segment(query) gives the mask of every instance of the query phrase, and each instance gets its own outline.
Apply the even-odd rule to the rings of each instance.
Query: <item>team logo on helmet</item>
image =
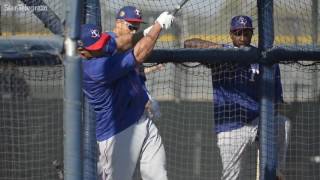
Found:
[[[124,17],[125,16],[125,12],[124,11],[120,11],[119,15],[120,17]]]
[[[96,29],[92,29],[91,32],[91,36],[92,38],[96,38],[100,37],[100,34],[98,30]]]
[[[135,11],[136,15],[140,17],[141,15],[141,11],[137,9]]]
[[[243,17],[242,16],[238,18],[240,19],[238,20],[240,24],[243,24],[241,25],[245,26],[247,22],[247,20]]]

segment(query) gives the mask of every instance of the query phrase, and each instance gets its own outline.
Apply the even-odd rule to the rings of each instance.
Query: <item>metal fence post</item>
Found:
[[[64,66],[65,70],[64,87],[64,156],[64,180],[82,180],[82,163],[83,165],[81,146],[81,136],[82,102],[81,79],[81,58],[77,54],[77,40],[80,34],[79,30],[80,28],[81,4],[81,0],[69,0],[67,6],[67,21],[66,25],[65,54]]]
[[[261,95],[260,123],[260,134],[259,138],[260,142],[260,154],[259,158],[260,166],[260,180],[274,180],[276,177],[277,155],[276,148],[276,125],[274,115],[274,105],[273,101],[275,93],[274,92],[275,85],[274,81],[275,77],[274,68],[270,62],[266,62],[263,66],[262,78]],[[259,48],[262,54],[261,61],[267,61],[266,53],[268,49],[272,48],[274,39],[273,14],[273,0],[257,0],[258,8],[258,16],[259,38]]]

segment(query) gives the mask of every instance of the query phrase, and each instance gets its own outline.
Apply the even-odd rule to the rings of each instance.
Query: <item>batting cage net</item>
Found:
[[[41,36],[48,36],[54,34],[62,34],[62,23],[64,22],[66,9],[65,8],[65,2],[60,0],[52,0],[54,1],[46,0],[2,0],[0,5],[1,9],[0,30],[1,36],[28,36],[32,35]]]
[[[224,111],[218,112],[228,117],[223,117],[219,116],[219,119],[214,119],[213,91],[212,83],[220,83],[225,77],[229,77],[228,82],[233,82],[231,86],[236,86],[239,79],[247,73],[247,69],[241,69],[239,76],[232,76],[235,67],[227,63],[222,63],[212,69],[205,66],[200,66],[191,68],[182,64],[177,64],[167,63],[162,71],[156,72],[148,75],[147,80],[147,84],[152,95],[160,102],[161,118],[155,120],[163,139],[167,157],[167,166],[169,178],[174,179],[186,179],[190,180],[199,179],[219,179],[222,175],[222,162],[220,153],[231,153],[233,146],[240,142],[245,138],[251,137],[256,132],[239,132],[236,137],[226,136],[227,140],[226,145],[230,147],[228,152],[221,152],[218,146],[217,140],[217,136],[214,130],[216,121],[230,121],[234,118],[246,118],[250,115],[245,113],[243,109],[237,107],[233,109],[227,104],[223,104]],[[279,116],[283,119],[289,120],[285,127],[287,131],[283,135],[283,128],[278,130],[282,136],[282,141],[289,141],[285,161],[285,169],[284,174],[287,179],[310,179],[314,180],[319,178],[319,104],[319,70],[316,65],[308,66],[304,66],[297,64],[284,65],[280,65],[282,79],[284,102],[279,109]],[[258,143],[257,139],[248,139],[250,145],[247,149],[244,155],[244,164],[241,179],[256,179],[257,173],[257,151]],[[237,114],[232,111],[240,111]]]
[[[166,152],[168,178],[175,180],[219,180],[224,173],[222,155],[233,152],[243,139],[249,146],[244,151],[240,179],[248,180],[259,179],[259,156],[257,150],[259,146],[259,129],[255,128],[233,135],[223,134],[224,143],[218,143],[219,134],[215,132],[218,123],[227,123],[236,119],[247,119],[251,115],[241,106],[252,103],[246,100],[236,105],[220,101],[218,107],[214,102],[222,94],[216,94],[217,84],[226,83],[231,88],[251,86],[248,75],[263,54],[256,57],[236,51],[229,51],[234,56],[217,55],[210,59],[215,52],[185,49],[185,40],[195,38],[212,41],[219,44],[232,45],[229,33],[231,18],[237,15],[246,15],[252,17],[254,30],[252,45],[257,46],[262,39],[258,34],[266,29],[259,29],[259,24],[273,24],[274,31],[266,32],[277,51],[271,51],[272,55],[283,55],[269,59],[274,63],[279,61],[284,103],[277,103],[277,119],[285,120],[284,129],[276,128],[279,144],[284,144],[279,152],[287,152],[278,156],[284,162],[279,165],[284,169],[280,172],[287,179],[320,180],[320,120],[320,90],[319,57],[304,56],[305,51],[312,54],[319,52],[319,15],[320,11],[318,0],[281,0],[273,2],[273,19],[258,19],[258,12],[259,1],[249,0],[244,1],[232,0],[188,0],[176,15],[172,28],[162,32],[157,42],[154,54],[144,66],[147,68],[162,63],[164,67],[159,70],[147,74],[147,87],[154,98],[160,105],[161,117],[153,120],[160,131]],[[61,42],[66,12],[66,3],[62,0],[1,0],[0,5],[0,138],[0,179],[33,179],[63,179],[63,106],[64,72],[62,60],[64,55]],[[121,7],[128,5],[136,6],[140,11],[146,24],[142,24],[142,29],[152,24],[162,11],[173,11],[181,0],[100,0],[101,22],[103,31],[113,31],[116,14]],[[90,142],[83,142],[84,151],[90,151],[94,164],[83,163],[83,165],[95,166],[96,156],[96,149],[85,146]],[[95,174],[96,166],[90,170],[85,169],[84,174]],[[138,165],[134,179],[141,179]],[[163,54],[160,50],[171,50],[169,54]],[[88,2],[95,2],[90,0],[83,0],[83,6]],[[255,87],[257,93],[262,87]],[[88,111],[87,105],[82,111]],[[226,151],[220,151],[223,145]],[[93,117],[86,117],[91,121]]]
[[[244,3],[242,1],[230,0],[223,0],[214,2],[207,0],[202,1],[198,0],[188,0],[176,15],[176,21],[174,21],[173,27],[167,31],[163,32],[157,44],[157,48],[182,48],[183,44],[182,41],[189,38],[201,38],[203,39],[221,43],[231,43],[228,33],[229,29],[228,25],[231,17],[237,14],[246,14],[251,16],[255,21],[257,20],[256,1],[248,1]],[[137,1],[119,1],[113,0],[107,1],[101,0],[101,16],[103,28],[107,31],[111,31],[115,24],[116,13],[122,6],[132,5],[139,8],[146,24],[143,27],[147,27],[154,22],[160,13],[164,11],[173,11],[180,1],[176,0],[171,1],[167,0]],[[257,44],[257,37],[254,37],[254,40]]]

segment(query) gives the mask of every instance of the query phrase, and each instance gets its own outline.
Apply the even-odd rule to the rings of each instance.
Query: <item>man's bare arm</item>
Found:
[[[194,38],[186,40],[184,42],[184,47],[187,48],[219,48],[224,47],[220,44],[216,43],[210,41],[204,40],[197,38]]]
[[[145,75],[146,74],[151,73],[157,71],[159,71],[164,69],[164,64],[160,64],[150,67],[145,67],[144,70]]]
[[[143,63],[150,54],[154,47],[157,40],[162,29],[166,29],[170,28],[171,25],[174,18],[174,16],[168,12],[167,11],[162,13],[161,13],[154,23],[154,25],[149,28],[149,32],[145,34],[143,38],[135,45],[134,50],[133,52],[136,59],[136,62],[140,64]]]
[[[134,53],[137,63],[143,63],[149,54],[150,54],[154,47],[162,28],[158,22],[156,22],[146,36],[144,37],[135,45],[134,49]]]

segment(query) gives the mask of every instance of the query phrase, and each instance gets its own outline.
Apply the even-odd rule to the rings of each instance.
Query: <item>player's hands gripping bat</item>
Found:
[[[157,19],[156,21],[157,23],[158,21],[162,28],[168,29],[170,27],[176,13],[185,5],[188,0],[181,0],[172,12],[168,13],[169,12],[163,12]],[[150,30],[151,30],[152,26],[151,26],[147,28],[146,28],[143,33],[145,37],[147,35]]]

